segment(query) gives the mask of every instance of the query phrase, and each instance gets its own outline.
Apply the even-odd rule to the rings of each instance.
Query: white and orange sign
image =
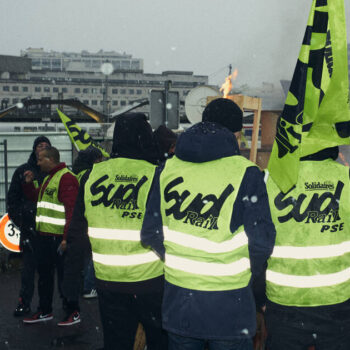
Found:
[[[9,214],[5,214],[0,220],[0,243],[7,249],[13,252],[20,252],[20,245],[19,247],[20,239],[20,232],[18,228],[13,224],[8,215]]]

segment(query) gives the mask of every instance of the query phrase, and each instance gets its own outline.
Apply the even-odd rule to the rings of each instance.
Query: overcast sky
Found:
[[[0,0],[1,54],[19,55],[21,49],[32,47],[58,51],[76,51],[87,50],[94,53],[99,50],[125,52],[135,57],[144,59],[144,72],[149,73],[160,73],[166,70],[185,70],[209,76],[210,84],[221,84],[227,74],[229,64],[238,69],[237,85],[246,84],[258,86],[263,82],[277,82],[281,79],[291,79],[307,22],[312,0],[127,0]],[[348,34],[350,31],[350,0],[345,0]]]

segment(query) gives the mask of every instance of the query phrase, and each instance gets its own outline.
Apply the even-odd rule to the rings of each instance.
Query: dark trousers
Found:
[[[337,306],[331,307],[311,308],[281,307],[268,303],[265,316],[268,336],[267,339],[267,350],[308,350],[310,346],[314,346],[314,350],[350,350],[350,315],[348,303],[340,304],[338,309]]]
[[[22,258],[21,281],[21,286],[20,290],[19,295],[22,299],[23,304],[30,306],[34,292],[35,276],[35,272],[37,268],[36,245],[37,245],[36,240],[29,240],[21,243],[22,253]]]
[[[143,325],[145,331],[148,350],[167,350],[167,340],[166,333],[162,330],[161,321],[161,309],[162,295],[157,293],[131,295],[133,294],[124,294],[98,288],[98,295],[101,319],[104,335],[104,350],[110,350],[114,349],[123,350],[133,350],[133,346],[136,332],[139,322]]]
[[[95,282],[95,272],[93,262],[91,257],[89,257],[85,259],[84,266],[84,282],[83,291],[85,292],[89,292],[93,289],[96,289]]]
[[[168,350],[202,350],[206,349],[213,350],[253,350],[253,343],[251,338],[245,338],[233,340],[208,340],[185,337],[172,333],[168,333],[169,345]]]
[[[63,256],[57,252],[59,246],[63,238],[59,236],[39,236],[38,241],[37,258],[39,279],[38,283],[39,301],[39,308],[44,313],[52,313],[52,304],[54,288],[54,283],[55,269],[57,272],[57,281],[59,293],[61,297],[63,296],[62,291],[63,269]]]

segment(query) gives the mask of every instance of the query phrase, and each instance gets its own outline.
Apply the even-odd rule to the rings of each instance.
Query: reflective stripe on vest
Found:
[[[296,187],[286,194],[282,194],[271,178],[266,179],[272,218],[275,224],[277,236],[273,252],[268,262],[268,268],[266,273],[267,285],[267,296],[271,301],[283,305],[305,307],[337,304],[347,300],[350,294],[350,245],[349,236],[350,230],[348,222],[350,215],[350,192],[348,168],[330,160],[314,162],[304,161],[300,163],[299,178]]]
[[[250,262],[248,258],[241,258],[240,260],[229,263],[224,264],[214,263],[209,263],[201,261],[197,261],[192,259],[183,258],[169,254],[165,254],[165,262],[166,266],[174,269],[183,271],[189,273],[202,275],[207,276],[231,276],[239,274],[246,271],[250,269]]]
[[[84,187],[85,215],[88,222],[88,233],[91,244],[96,277],[101,280],[120,282],[131,282],[142,281],[157,277],[163,274],[163,264],[159,257],[149,248],[144,247],[141,243],[140,234],[148,196],[155,172],[155,166],[145,161],[122,158],[116,158],[95,164]]]
[[[74,176],[67,168],[63,168],[58,171],[54,174],[50,180],[48,175],[44,180],[42,186],[39,193],[37,205],[36,220],[36,230],[39,232],[44,232],[63,235],[64,231],[64,227],[66,222],[65,217],[65,209],[63,204],[59,201],[58,197],[58,193],[60,181],[63,175],[70,173]],[[43,192],[42,190],[48,180],[49,182]]]
[[[165,277],[168,282],[181,287],[190,289],[208,291],[230,290],[246,287],[249,282],[251,274],[248,247],[248,239],[242,226],[232,234],[230,228],[233,207],[239,188],[247,167],[255,165],[241,156],[228,157],[205,163],[193,163],[181,161],[176,156],[167,161],[160,178],[161,202],[161,209],[163,222],[164,244],[166,249],[165,260]]]
[[[159,262],[159,257],[152,251],[141,254],[125,255],[106,255],[95,253],[93,253],[93,260],[98,263],[111,266],[127,266],[140,265],[152,262]]]
[[[238,233],[230,239],[226,241],[220,242],[214,242],[207,239],[171,230],[167,227],[163,227],[164,239],[169,242],[175,243],[182,246],[192,248],[190,247],[195,247],[200,250],[210,253],[220,253],[229,252],[248,244],[248,239],[244,231]]]

